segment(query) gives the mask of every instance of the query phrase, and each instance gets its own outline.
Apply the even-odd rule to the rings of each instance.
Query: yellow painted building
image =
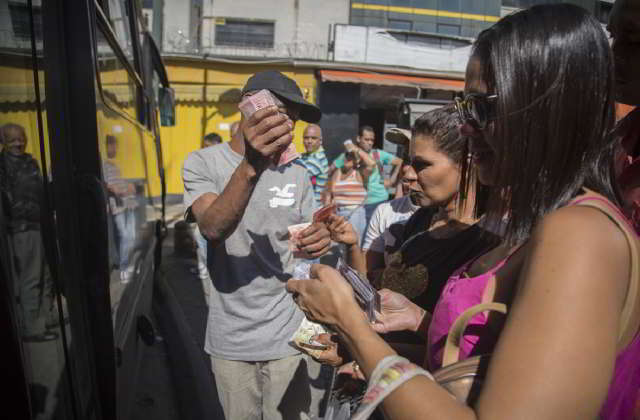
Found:
[[[161,137],[167,182],[167,193],[171,195],[182,194],[183,190],[181,175],[182,164],[189,153],[199,148],[204,135],[211,132],[217,133],[227,142],[230,138],[229,126],[234,122],[241,120],[237,106],[241,89],[252,74],[267,69],[280,71],[297,82],[307,100],[316,104],[316,80],[313,69],[306,68],[302,69],[285,64],[280,65],[266,64],[238,64],[179,58],[165,58],[169,80],[176,93],[176,125],[172,127],[161,127]],[[299,152],[303,152],[302,133],[307,124],[301,121],[296,124],[294,141]]]

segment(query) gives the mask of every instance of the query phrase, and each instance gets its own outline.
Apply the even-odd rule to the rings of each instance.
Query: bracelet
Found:
[[[384,357],[381,361],[380,360],[374,369],[370,377],[369,382],[370,384],[374,384],[378,382],[386,369],[395,363],[406,360],[408,360],[396,354]]]
[[[425,376],[432,380],[435,380],[430,373],[405,359],[398,356],[390,356],[393,360],[390,366],[386,363],[387,367],[380,375],[377,381],[371,381],[363,398],[360,406],[351,419],[354,420],[364,420],[368,418],[379,404],[391,393],[405,382],[416,376]],[[382,362],[386,362],[385,358]]]

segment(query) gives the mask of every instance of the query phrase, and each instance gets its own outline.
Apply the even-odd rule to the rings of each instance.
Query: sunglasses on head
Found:
[[[489,122],[496,118],[496,103],[498,96],[494,94],[491,95],[475,93],[470,93],[462,97],[455,97],[455,105],[461,124],[470,123],[474,128],[482,130],[485,129]]]

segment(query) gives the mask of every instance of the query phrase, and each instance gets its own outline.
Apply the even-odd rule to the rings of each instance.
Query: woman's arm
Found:
[[[559,210],[545,219],[533,234],[526,259],[519,278],[517,292],[498,344],[493,354],[486,381],[474,410],[455,402],[447,392],[433,381],[423,377],[415,377],[401,386],[384,400],[383,407],[390,420],[444,418],[467,419],[583,419],[596,418],[607,393],[615,361],[619,318],[627,288],[630,260],[627,243],[623,235],[605,215],[593,209],[576,206]],[[290,288],[300,293],[298,300],[301,307],[316,319],[335,325],[349,351],[369,378],[378,361],[394,352],[371,328],[356,305],[351,289],[327,267],[319,267],[314,274],[321,279],[294,283]]]
[[[367,269],[365,255],[358,244],[359,235],[355,231],[351,223],[341,216],[334,215],[327,221],[329,222],[328,227],[331,235],[331,239],[346,246],[347,256],[347,264],[356,270],[362,273],[366,273]]]

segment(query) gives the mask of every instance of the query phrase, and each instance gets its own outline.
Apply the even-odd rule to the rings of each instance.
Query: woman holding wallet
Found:
[[[540,5],[505,17],[477,37],[467,69],[464,98],[458,101],[462,133],[468,136],[481,183],[493,186],[486,217],[496,225],[506,218],[505,243],[469,262],[450,277],[429,321],[416,316],[414,325],[427,325],[429,369],[440,368],[444,340],[455,319],[469,307],[485,302],[503,303],[509,309],[506,316],[481,313],[474,317],[459,346],[462,360],[477,354],[491,354],[482,388],[472,406],[462,404],[424,370],[398,357],[365,320],[347,284],[330,267],[314,266],[312,281],[289,280],[287,288],[296,295],[297,304],[313,319],[334,326],[370,382],[358,419],[364,418],[377,403],[390,419],[568,419],[630,419],[640,386],[640,298],[637,235],[620,211],[613,161],[616,145],[609,136],[614,123],[614,85],[612,55],[601,24],[586,11],[570,4]],[[419,313],[407,305],[405,312]]]

